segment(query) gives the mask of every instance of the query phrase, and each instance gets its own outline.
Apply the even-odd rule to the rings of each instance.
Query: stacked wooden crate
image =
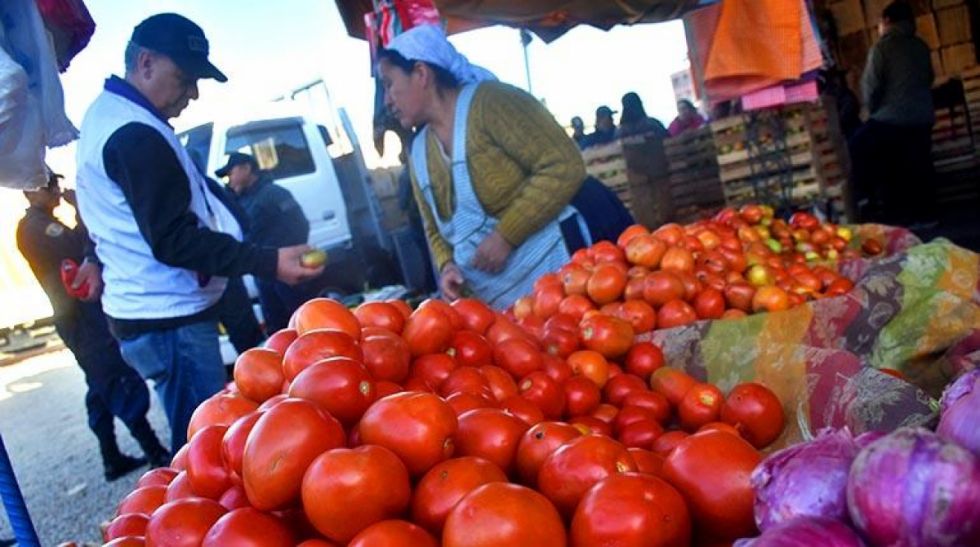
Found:
[[[712,130],[706,126],[699,129],[686,132],[676,137],[665,139],[664,147],[668,168],[667,182],[672,210],[671,217],[676,222],[686,223],[706,217],[724,205],[725,197],[719,176],[719,168]]]
[[[963,83],[965,99],[967,105],[968,115],[974,140],[975,151],[980,155],[980,65],[964,72],[963,75]]]
[[[769,201],[796,208],[831,205],[839,216],[845,213],[846,181],[846,155],[835,117],[828,113],[831,105],[817,102],[784,106],[726,118],[712,123],[724,196],[728,205],[738,205],[750,202]],[[763,162],[764,156],[771,156],[771,161]]]
[[[660,183],[664,177],[666,166],[664,156],[663,139],[650,134],[633,136],[604,145],[590,147],[582,152],[588,174],[596,178],[612,189],[632,214],[636,221],[647,226],[657,226],[667,221],[669,217],[669,195],[665,194],[666,187]]]
[[[407,216],[400,206],[398,197],[399,183],[399,178],[404,167],[400,166],[377,168],[370,171],[370,181],[372,190],[380,211],[384,229],[391,231],[407,225],[408,220]]]

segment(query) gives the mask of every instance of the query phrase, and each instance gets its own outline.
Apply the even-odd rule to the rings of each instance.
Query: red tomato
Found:
[[[564,396],[560,385],[544,372],[538,371],[530,374],[521,381],[518,387],[520,396],[534,403],[548,419],[557,419],[561,417],[564,405]]]
[[[415,488],[411,504],[411,519],[437,536],[441,534],[446,518],[454,506],[465,496],[480,486],[493,482],[507,482],[507,476],[499,467],[484,459],[476,457],[464,457],[447,460],[438,464],[422,477]]]
[[[683,301],[692,302],[697,295],[703,288],[700,282],[694,274],[689,272],[677,274],[681,281],[684,287],[684,292]]]
[[[752,307],[753,311],[758,312],[764,311],[771,312],[786,310],[790,307],[789,296],[785,290],[776,286],[764,286],[758,288],[755,293],[752,300]]]
[[[237,358],[234,368],[234,380],[239,392],[247,399],[260,403],[280,393],[284,377],[282,367],[282,355],[274,350],[261,348],[253,348],[245,351]]]
[[[256,410],[259,406],[252,401],[236,394],[219,393],[206,400],[195,409],[191,417],[188,427],[187,438],[192,439],[198,430],[211,425],[229,425],[239,418]],[[177,468],[176,464],[171,466]]]
[[[607,263],[621,263],[625,262],[625,256],[622,250],[610,241],[600,241],[591,247],[591,254],[596,264]]]
[[[483,396],[462,392],[458,392],[446,397],[446,401],[452,408],[457,418],[463,414],[471,410],[485,408],[492,408],[493,404],[490,400]]]
[[[403,331],[403,337],[409,347],[411,354],[415,357],[427,354],[442,353],[448,349],[455,329],[449,316],[433,306],[420,307],[409,317]]]
[[[671,485],[656,477],[636,472],[609,476],[594,486],[586,493],[575,511],[570,530],[572,546],[616,545],[681,546],[690,545],[692,529],[690,517],[684,498]]]
[[[579,349],[579,338],[578,333],[560,329],[545,330],[542,342],[546,353],[557,357],[564,358]]]
[[[356,339],[341,331],[329,329],[321,329],[307,332],[299,337],[289,348],[283,358],[283,369],[287,380],[292,381],[302,370],[319,361],[332,357],[346,357],[359,361],[363,361],[363,353]]]
[[[625,254],[627,259],[630,263],[652,269],[657,268],[667,250],[667,245],[661,240],[650,235],[639,235],[629,241],[625,247]]]
[[[544,414],[538,406],[527,399],[518,395],[506,399],[500,402],[500,408],[507,412],[519,418],[531,426],[532,426],[545,420]]]
[[[595,306],[589,298],[580,294],[575,294],[569,293],[569,296],[565,297],[559,305],[559,314],[571,316],[577,320],[581,320],[582,316],[589,311],[594,310]],[[587,272],[585,275],[588,276]]]
[[[621,305],[618,316],[631,324],[635,333],[642,334],[653,330],[656,326],[656,320],[657,314],[653,307],[644,301],[640,300],[629,300]]]
[[[577,416],[570,419],[569,423],[574,426],[583,434],[588,435],[597,435],[609,437],[613,437],[613,430],[611,424],[591,415],[589,416]]]
[[[147,525],[145,539],[147,547],[195,547],[201,545],[204,538],[209,530],[226,512],[224,508],[214,500],[193,497],[178,500],[165,504],[153,513]]]
[[[374,380],[379,381],[387,381],[397,383],[403,382],[409,375],[411,359],[410,351],[406,342],[399,336],[374,335],[364,338],[361,343],[361,347],[363,355],[363,364]]]
[[[242,478],[249,501],[257,509],[265,511],[287,507],[298,498],[303,475],[310,463],[322,452],[345,445],[346,435],[337,420],[321,411],[312,403],[299,399],[289,399],[265,412],[259,419],[248,436],[242,462]]]
[[[405,318],[399,310],[391,304],[377,301],[366,302],[358,306],[354,311],[355,316],[363,327],[376,327],[385,329],[397,334],[401,333],[405,322]]]
[[[298,334],[295,329],[285,328],[274,333],[267,339],[263,345],[263,347],[277,352],[281,355],[283,355],[291,343],[297,338]]]
[[[518,387],[512,376],[502,369],[498,367],[487,365],[479,368],[480,373],[483,375],[492,392],[494,400],[498,402],[513,396],[518,395]]]
[[[437,463],[451,457],[454,449],[453,440],[458,424],[456,416],[451,407],[436,395],[416,392],[403,392],[378,400],[367,411],[361,420],[359,427],[362,442],[366,444],[376,444],[390,449],[403,460],[412,476],[420,476]]]
[[[493,347],[493,357],[494,365],[499,367],[508,372],[517,378],[523,378],[533,372],[540,370],[543,366],[541,352],[533,345],[525,340],[517,339],[509,339]]]
[[[522,420],[502,410],[491,408],[481,408],[464,413],[458,417],[458,428],[455,438],[456,455],[479,457],[489,461],[508,474],[513,471],[516,452],[521,438],[530,426]]]
[[[655,271],[646,276],[643,289],[643,297],[645,301],[654,306],[659,307],[672,300],[679,299],[683,297],[685,293],[684,286],[681,280],[676,274],[666,271]]]
[[[587,291],[588,295],[593,302],[600,305],[610,303],[619,299],[622,295],[628,279],[625,271],[615,265],[606,263],[598,265],[592,274],[587,284]]]
[[[657,370],[651,375],[650,384],[653,391],[660,393],[666,397],[671,404],[675,405],[679,405],[686,394],[697,382],[696,380],[681,370],[666,367]]]
[[[331,299],[323,298],[316,298],[306,302],[298,308],[294,314],[296,322],[295,328],[300,336],[314,329],[335,329],[343,332],[355,339],[359,337],[361,326],[354,314],[341,303]]]
[[[660,262],[660,268],[663,270],[678,273],[693,273],[694,269],[694,259],[691,251],[682,247],[669,247]]]
[[[658,318],[657,320],[659,328],[664,329],[687,325],[695,322],[698,318],[696,312],[688,303],[681,300],[671,300],[662,306],[658,312]]]
[[[168,486],[158,485],[151,485],[149,486],[139,487],[124,497],[117,508],[116,515],[122,515],[135,513],[149,516],[159,507],[164,503]]]
[[[375,383],[365,367],[360,362],[344,357],[335,357],[320,361],[306,368],[295,377],[289,389],[289,396],[307,400],[317,405],[321,410],[337,419],[346,427],[354,426],[366,410],[375,401]]]
[[[580,326],[580,333],[584,346],[588,349],[598,352],[607,358],[616,358],[626,354],[632,345],[634,336],[632,325],[628,322],[615,317],[600,315],[584,318]]]
[[[652,235],[669,245],[676,245],[684,238],[685,234],[683,227],[675,223],[669,223],[661,226],[654,231]]]
[[[532,311],[533,315],[541,319],[547,319],[558,312],[559,306],[565,295],[561,283],[547,286],[534,291],[533,298]]]
[[[608,424],[612,425],[614,422],[619,412],[619,408],[606,403],[601,403],[592,414],[592,416],[597,418]]]
[[[167,487],[166,491],[165,502],[175,501],[179,499],[195,497],[201,497],[193,491],[186,471],[181,471]]]
[[[665,396],[658,392],[652,391],[635,391],[628,394],[623,401],[623,408],[634,406],[644,408],[650,411],[655,420],[662,425],[667,423],[671,415],[671,407],[670,403]]]
[[[411,486],[408,470],[395,453],[381,446],[366,445],[353,449],[334,449],[319,456],[310,466],[303,479],[302,488],[303,509],[310,522],[320,533],[337,542],[348,542],[361,531],[372,524],[400,515],[409,506],[411,495]]]
[[[498,317],[494,324],[487,330],[486,337],[491,345],[495,346],[509,339],[516,338],[527,340],[530,336],[522,330],[522,329],[506,318],[502,317]]]
[[[531,489],[517,485],[499,482],[493,482],[479,487],[468,494],[452,509],[446,520],[442,540],[443,547],[497,547],[507,545],[522,545],[540,547],[562,547],[566,545],[566,533],[564,525],[554,506],[545,497]]]
[[[363,530],[351,540],[347,547],[438,547],[438,541],[422,528],[412,523],[401,520],[386,520],[371,525]]]
[[[688,390],[678,407],[678,415],[681,427],[690,432],[695,431],[705,424],[719,420],[721,408],[724,403],[724,394],[714,385],[701,383]]]
[[[754,287],[744,282],[738,282],[736,283],[729,283],[725,288],[723,292],[728,306],[746,312],[752,312],[752,303],[756,290]]]
[[[646,449],[633,447],[627,449],[637,465],[637,472],[655,476],[662,477],[662,469],[665,457]]]
[[[744,383],[736,386],[731,390],[721,409],[721,421],[734,426],[741,436],[758,448],[764,448],[776,440],[782,432],[785,424],[785,416],[781,402],[773,392],[761,384],[755,383]]]
[[[493,310],[480,300],[467,298],[463,298],[455,301],[451,304],[452,308],[457,312],[462,322],[464,328],[481,335],[485,333],[494,322],[496,318]]]
[[[288,398],[288,395],[284,392],[269,399],[260,405],[257,410],[260,411],[264,411],[269,409],[277,405]]]
[[[603,400],[615,406],[621,407],[626,396],[633,392],[647,390],[646,384],[640,377],[629,374],[621,374],[609,379],[603,389]]]
[[[149,520],[149,516],[141,513],[131,513],[118,516],[110,522],[103,535],[106,542],[119,538],[128,536],[135,537],[144,537],[147,524]]]
[[[224,493],[217,500],[222,507],[229,511],[250,506],[248,499],[243,487],[240,485],[236,484],[232,486]]]
[[[717,319],[721,317],[725,310],[725,299],[723,293],[719,290],[711,288],[705,288],[694,298],[694,309],[699,319]]]
[[[449,321],[451,326],[451,330],[454,331],[464,328],[464,324],[460,315],[450,304],[443,300],[436,298],[431,298],[424,301],[418,306],[417,310],[433,309],[444,315]]]
[[[638,342],[633,345],[627,354],[625,361],[625,365],[626,371],[644,380],[648,380],[651,374],[658,369],[664,366],[664,358],[662,350],[657,346],[650,342]]]
[[[456,368],[457,364],[454,358],[444,353],[424,355],[416,358],[412,365],[412,376],[421,378],[437,389],[451,374]]]
[[[475,367],[493,364],[493,349],[485,338],[481,335],[475,332],[468,330],[463,330],[455,333],[451,342],[449,353],[456,361],[458,365]]]
[[[159,485],[167,486],[173,479],[177,475],[178,471],[168,467],[162,467],[149,470],[142,475],[134,488],[139,488],[144,486]]]
[[[389,299],[384,302],[395,307],[402,315],[404,319],[408,319],[411,314],[413,310],[409,304],[403,300]]]
[[[573,439],[555,450],[542,464],[538,478],[538,488],[563,514],[571,515],[583,495],[595,484],[610,475],[637,470],[635,463],[623,445],[607,437],[594,435],[588,435]]]
[[[678,430],[666,432],[657,438],[651,447],[651,450],[655,453],[665,457],[669,455],[683,440],[690,436],[688,433]]]
[[[542,422],[533,426],[525,432],[519,443],[516,455],[516,463],[517,473],[523,483],[532,487],[536,486],[538,473],[543,462],[552,452],[565,443],[583,434],[579,429],[571,425],[561,422]]]
[[[648,449],[652,447],[653,442],[664,432],[663,428],[658,422],[651,418],[629,423],[618,430],[617,438],[624,446]]]
[[[591,380],[600,388],[604,387],[609,377],[609,364],[605,357],[599,352],[590,350],[581,350],[569,355],[567,362],[574,374],[583,376]]]
[[[761,454],[745,441],[728,433],[717,431],[709,431],[685,438],[666,458],[663,469],[665,478],[684,495],[689,504],[696,527],[710,536],[725,539],[749,537],[755,534],[755,523],[753,517],[754,494],[750,482],[750,475],[762,459]]]
[[[656,416],[652,410],[638,406],[626,406],[618,411],[613,422],[614,430],[618,433],[626,426],[633,423],[643,421],[648,421],[657,422]]]
[[[572,377],[573,373],[572,369],[566,360],[549,354],[542,355],[543,365],[542,369],[547,375],[560,384],[562,384],[568,379]]]
[[[401,392],[403,390],[401,386],[393,382],[387,381],[378,381],[375,385],[376,399],[379,399],[395,393]]]
[[[837,296],[847,294],[854,286],[853,282],[846,278],[840,277],[830,283],[826,290],[826,294],[829,296]]]
[[[247,507],[234,510],[219,518],[207,533],[203,540],[202,547],[220,547],[232,545],[244,547],[294,547],[296,540],[292,531],[283,521],[272,515],[261,512],[253,508]]]
[[[447,379],[440,384],[439,393],[445,397],[457,393],[468,393],[484,397],[489,400],[493,400],[493,393],[484,375],[480,373],[478,369],[471,367],[461,367],[453,370]]]
[[[584,376],[575,376],[565,381],[563,385],[563,389],[565,396],[565,412],[569,417],[588,415],[596,409],[600,403],[601,397],[601,392],[593,381]]]
[[[222,460],[222,439],[228,427],[215,425],[207,427],[199,431],[195,437],[189,441],[187,469],[187,476],[192,488],[198,495],[211,499],[216,499],[232,485],[232,476]]]
[[[722,431],[741,437],[741,435],[735,427],[729,424],[722,422],[709,422],[698,429],[696,433],[701,433],[707,431]]]

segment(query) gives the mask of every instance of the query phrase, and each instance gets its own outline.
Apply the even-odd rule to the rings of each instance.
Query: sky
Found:
[[[123,51],[135,25],[150,15],[163,12],[178,12],[202,26],[210,43],[212,61],[230,78],[225,84],[203,79],[199,86],[200,98],[171,123],[180,131],[276,98],[319,78],[326,82],[333,105],[347,110],[369,167],[397,163],[398,141],[391,136],[385,158],[379,158],[371,145],[374,84],[371,78],[367,42],[349,37],[333,0],[285,0],[257,2],[234,0],[85,0],[97,28],[88,46],[74,59],[62,77],[66,114],[77,125],[110,74],[123,75]],[[687,69],[687,47],[682,23],[678,22],[615,28],[608,32],[580,26],[548,45],[536,37],[528,50],[532,90],[564,126],[577,114],[591,127],[596,107],[606,104],[619,111],[620,96],[631,90],[639,93],[649,114],[668,124],[676,114],[670,74]],[[475,63],[490,69],[503,81],[527,89],[526,67],[517,29],[496,26],[453,36],[450,40]],[[9,301],[11,286],[31,277],[14,246],[14,230],[26,204],[19,192],[0,188],[0,266],[7,264],[0,280],[0,301]],[[66,175],[66,186],[74,186],[75,146],[70,145],[47,151],[47,162],[55,171]],[[17,292],[24,300],[21,310],[47,306],[38,289],[30,296]],[[0,313],[0,327],[6,322]]]

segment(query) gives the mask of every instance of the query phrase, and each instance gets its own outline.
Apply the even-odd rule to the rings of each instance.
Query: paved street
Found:
[[[83,376],[69,351],[61,350],[0,368],[0,429],[43,546],[54,546],[64,541],[99,542],[98,524],[111,515],[118,501],[130,490],[146,467],[111,484],[105,483],[96,441],[88,428],[84,405],[85,386]],[[154,399],[150,420],[165,446],[169,437],[165,417]],[[142,454],[122,423],[116,420],[116,431],[122,450],[132,455]],[[9,539],[13,535],[4,511],[0,516],[0,539]]]

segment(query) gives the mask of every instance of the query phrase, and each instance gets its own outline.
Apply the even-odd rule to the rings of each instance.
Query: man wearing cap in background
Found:
[[[306,243],[309,235],[309,224],[299,204],[288,190],[275,184],[268,174],[261,169],[253,156],[236,152],[230,154],[226,165],[214,172],[220,178],[227,178],[228,186],[234,194],[247,220],[244,232],[244,241],[262,247],[284,247]],[[286,327],[293,312],[304,302],[314,295],[310,291],[271,279],[257,279],[256,282],[267,332],[271,333]]]
[[[177,14],[157,14],[137,25],[125,52],[125,79],[112,76],[85,115],[77,151],[79,206],[103,266],[105,287],[101,302],[125,360],[145,378],[153,380],[171,425],[173,451],[183,446],[191,414],[200,403],[223,388],[225,379],[218,342],[217,304],[225,288],[226,277],[247,274],[295,283],[320,275],[322,268],[304,268],[299,259],[310,247],[302,245],[275,249],[241,242],[241,229],[228,208],[211,192],[169,124],[198,94],[197,79],[210,78],[223,82],[227,79],[208,59],[209,45],[200,26]]]
[[[593,132],[588,135],[586,147],[603,145],[612,142],[616,137],[616,127],[613,118],[614,111],[607,106],[600,106],[596,111],[595,124],[595,128]]]
[[[160,443],[146,417],[149,406],[149,394],[145,383],[123,359],[116,341],[110,334],[98,299],[101,288],[98,274],[86,276],[76,284],[67,285],[62,282],[61,269],[63,260],[72,260],[84,270],[100,270],[83,225],[69,228],[54,217],[53,212],[60,202],[61,194],[56,175],[52,175],[46,188],[23,192],[30,205],[17,228],[16,238],[18,247],[51,303],[56,331],[75,358],[84,375],[88,389],[85,398],[89,426],[98,440],[106,480],[113,481],[149,462],[155,467],[169,465],[170,456]],[[146,459],[127,456],[120,451],[114,432],[114,417],[120,418],[144,451]],[[73,289],[86,289],[76,297],[68,293]],[[74,205],[69,193],[65,193],[66,201]]]

